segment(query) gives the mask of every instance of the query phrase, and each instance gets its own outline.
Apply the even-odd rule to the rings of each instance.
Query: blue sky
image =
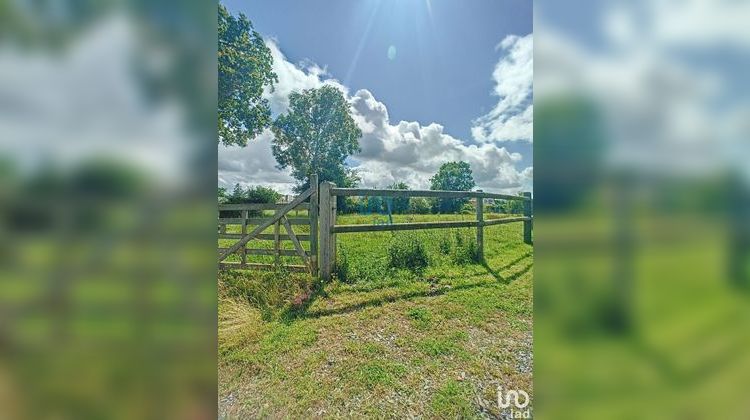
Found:
[[[390,124],[394,126],[403,121],[419,124],[419,130],[438,124],[443,127],[439,134],[455,139],[467,146],[490,144],[503,152],[512,155],[513,165],[519,171],[532,166],[531,140],[492,141],[491,137],[478,140],[472,132],[475,121],[498,107],[499,97],[492,94],[498,84],[492,74],[506,50],[497,47],[507,36],[524,37],[532,32],[532,2],[527,0],[475,0],[462,2],[453,0],[333,0],[320,1],[262,0],[258,1],[223,1],[230,13],[246,13],[258,32],[275,43],[286,60],[302,69],[313,64],[326,70],[325,78],[335,79],[353,95],[361,89],[367,90],[377,102],[384,104]],[[529,96],[511,107],[511,113],[517,113],[531,106]],[[237,181],[237,177],[224,177],[225,182]]]
[[[532,1],[474,0],[469,1],[431,0],[431,13],[425,0],[328,0],[324,2],[291,0],[265,0],[261,1],[226,1],[225,5],[234,13],[243,12],[250,18],[260,33],[277,39],[287,57],[294,62],[307,59],[326,67],[330,74],[354,91],[366,88],[387,105],[392,119],[415,121],[425,124],[436,121],[444,125],[447,133],[470,140],[470,121],[487,112],[497,100],[490,95],[493,85],[491,74],[499,56],[494,47],[507,35],[526,35],[532,32]],[[394,60],[388,60],[389,46],[395,46],[396,56]]]

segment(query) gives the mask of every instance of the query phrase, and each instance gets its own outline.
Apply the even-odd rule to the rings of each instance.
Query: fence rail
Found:
[[[217,222],[221,225],[243,225],[243,218],[219,218]],[[311,221],[307,218],[288,218],[290,224],[295,225],[309,225]],[[266,218],[247,218],[245,224],[248,226],[254,225],[258,225],[262,223],[268,219]]]
[[[330,193],[336,196],[372,196],[395,197],[421,197],[444,198],[488,198],[505,200],[530,201],[531,197],[502,194],[482,192],[483,191],[456,191],[434,190],[400,190],[378,189],[339,188],[338,188],[332,187]]]
[[[273,264],[253,263],[243,263],[219,262],[219,268],[224,270],[243,269],[243,270],[254,269],[269,270],[273,269],[277,266]],[[302,272],[309,272],[309,267],[302,265],[287,265],[283,266],[289,271]]]
[[[325,280],[330,280],[336,258],[336,234],[452,228],[476,228],[476,241],[480,259],[484,259],[484,227],[519,222],[523,223],[524,242],[531,244],[532,227],[533,223],[531,193],[526,192],[522,195],[513,195],[490,193],[480,191],[392,190],[384,189],[338,188],[330,182],[317,183],[317,176],[313,174],[309,189],[288,203],[268,204],[257,203],[249,204],[219,204],[219,211],[240,211],[242,217],[219,218],[219,239],[237,239],[236,243],[227,248],[219,248],[219,266],[223,269],[265,269],[279,265],[281,256],[297,256],[302,258],[306,265],[285,265],[290,270],[309,271]],[[449,199],[476,199],[476,220],[397,223],[384,225],[336,225],[337,210],[336,203],[339,196],[421,197]],[[523,205],[523,217],[484,218],[485,199],[522,201]],[[249,255],[269,255],[275,257],[275,264],[248,263],[245,258]],[[274,241],[274,249],[256,249],[246,247],[250,240]],[[310,234],[293,233],[292,225],[310,225]],[[250,217],[255,210],[276,210],[271,217]],[[291,210],[309,210],[306,218],[285,216]],[[241,233],[226,233],[226,225],[241,225]],[[225,262],[226,256],[236,253],[241,257],[238,263]],[[281,249],[281,241],[291,241],[295,250]],[[301,241],[309,241],[309,252],[302,247]],[[273,234],[261,233],[272,226],[274,230]],[[286,234],[281,233],[282,227],[286,230]]]
[[[219,204],[218,209],[220,212],[225,211],[258,210],[278,210],[283,208],[289,203],[241,203],[239,204]],[[310,210],[310,203],[304,202],[294,207],[293,210]]]
[[[245,235],[238,233],[220,233],[218,237],[221,239],[242,239]],[[271,241],[275,241],[277,239],[275,234],[258,234],[253,240]],[[303,234],[299,234],[295,233],[296,238],[300,241],[310,242],[311,235]],[[278,239],[282,241],[288,241],[292,238],[287,234],[279,234]]]

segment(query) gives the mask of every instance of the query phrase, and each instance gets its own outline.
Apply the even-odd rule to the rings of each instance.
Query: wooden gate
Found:
[[[287,269],[317,274],[318,198],[318,187],[317,176],[311,176],[310,188],[287,203],[219,204],[219,241],[236,240],[231,246],[218,248],[218,263],[220,269],[267,269],[281,265],[281,257],[299,257],[303,264],[296,265],[284,264]],[[266,248],[247,248],[250,241],[273,241],[273,246]],[[274,256],[274,262],[261,263],[248,261],[249,256]],[[295,232],[293,226],[308,226],[307,233]],[[284,249],[281,241],[290,241],[295,249]],[[275,210],[272,216],[265,216],[263,212],[269,210]],[[226,261],[232,255],[238,256],[235,262]],[[302,246],[303,241],[309,243],[309,251]],[[274,233],[263,233],[272,226]],[[299,211],[303,211],[304,218],[299,216]],[[240,217],[221,217],[229,215]],[[282,225],[286,233],[281,232]],[[292,216],[292,212],[298,213]]]

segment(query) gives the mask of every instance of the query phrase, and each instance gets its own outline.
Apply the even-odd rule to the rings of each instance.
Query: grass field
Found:
[[[459,229],[410,232],[385,232],[338,235],[338,260],[346,268],[346,279],[316,286],[308,275],[298,274],[246,272],[223,272],[219,277],[219,412],[224,418],[255,417],[389,417],[464,418],[506,415],[497,408],[497,387],[526,390],[532,397],[532,247],[522,242],[522,224],[518,223],[485,228],[485,264],[466,262],[457,254],[456,238],[474,238],[473,229]],[[388,244],[402,239],[406,234],[425,245],[430,264],[424,271],[395,270],[388,267]],[[473,219],[473,215],[394,216],[394,222]],[[339,224],[375,223],[380,216],[351,215],[338,217]],[[257,243],[258,247],[268,246],[273,242]],[[273,257],[253,257],[253,261],[268,259]]]

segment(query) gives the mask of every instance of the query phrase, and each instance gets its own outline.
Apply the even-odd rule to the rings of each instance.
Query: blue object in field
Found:
[[[392,197],[386,197],[386,204],[387,212],[384,212],[382,207],[378,206],[377,214],[381,215],[388,216],[388,220],[387,223],[378,219],[374,219],[373,224],[379,225],[384,224],[393,224],[392,215],[392,204],[393,200]],[[365,204],[362,199],[359,204],[360,214],[366,215],[370,215],[371,211],[370,206]]]

